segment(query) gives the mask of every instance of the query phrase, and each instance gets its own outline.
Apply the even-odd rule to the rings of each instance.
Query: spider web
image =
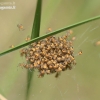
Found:
[[[100,80],[99,78],[100,74],[100,62],[99,64],[100,58],[100,46],[96,46],[95,43],[100,40],[99,33],[100,29],[100,25],[96,24],[93,22],[90,24],[88,24],[80,26],[81,29],[77,28],[71,29],[75,32],[69,38],[76,37],[76,39],[74,42],[74,50],[75,58],[77,63],[76,66],[74,66],[72,70],[68,70],[64,72],[62,72],[60,76],[57,78],[54,77],[55,75],[56,74],[46,75],[42,78],[38,78],[38,76],[36,75],[40,74],[36,71],[34,71],[34,73],[31,85],[30,91],[29,100],[99,100],[100,98],[99,94],[100,92],[100,86],[99,88]],[[4,100],[3,96],[4,97],[8,100],[25,100],[26,92],[27,89],[26,88],[28,83],[27,80],[27,70],[16,66],[20,63],[25,61],[24,60],[24,59],[19,56],[19,52],[18,51],[14,51],[16,52],[13,52],[4,56],[0,57],[0,99],[3,100]],[[17,31],[16,33],[22,33],[20,36],[20,39],[18,34],[16,36],[12,36],[12,38],[9,34],[8,37],[6,37],[10,39],[13,38],[12,42],[13,41],[17,38],[17,40],[21,40],[21,39],[25,38],[28,34],[27,34],[23,37],[23,32],[21,32]],[[1,51],[5,49],[7,48],[2,45],[10,45],[10,42],[6,43],[3,40],[2,35],[0,35],[0,36],[2,39],[1,47],[0,49]],[[84,53],[80,56],[77,55],[77,54],[80,50],[80,48],[83,52]],[[29,31],[28,29],[29,34],[31,32],[31,27]],[[27,26],[28,27],[30,26],[30,22]],[[27,32],[27,30],[24,31]],[[62,33],[65,34],[65,33],[66,32]],[[16,41],[15,44],[17,44]],[[60,35],[62,34],[61,32]],[[18,39],[17,37],[18,35]]]
[[[89,25],[88,29],[79,36],[76,35],[76,39],[74,44],[74,48],[77,47],[75,50],[76,55],[77,53],[81,47],[83,54],[84,55],[78,56],[77,55],[75,57],[77,61],[77,65],[73,67],[73,69],[72,70],[68,70],[64,72],[62,72],[60,76],[57,78],[53,77],[55,76],[54,74],[48,75],[46,75],[42,78],[38,78],[38,76],[36,75],[40,74],[36,71],[34,71],[34,75],[32,81],[29,100],[52,100],[67,100],[65,99],[72,100],[82,100],[90,98],[93,100],[89,95],[91,95],[87,92],[94,93],[96,93],[90,90],[94,89],[97,90],[93,84],[95,84],[95,81],[91,86],[89,82],[91,79],[95,79],[98,74],[99,73],[94,74],[94,69],[90,68],[91,66],[94,67],[94,62],[90,62],[93,64],[89,64],[88,61],[94,59],[91,57],[95,56],[95,58],[99,58],[100,54],[98,51],[99,48],[94,45],[96,41],[97,41],[99,37],[93,38],[95,39],[90,39],[90,36],[95,33],[91,33],[96,30],[100,27],[95,28],[95,26],[93,31],[93,27]],[[16,68],[12,66],[13,67],[9,67],[11,70],[12,71],[8,73],[8,76],[4,76],[3,79],[2,79],[2,75],[5,71],[6,74],[7,70],[4,68],[2,68],[3,73],[0,74],[0,76],[1,80],[5,80],[6,78],[6,81],[4,82],[2,81],[1,84],[2,95],[6,93],[9,95],[6,95],[8,99],[13,100],[24,100],[27,83],[26,76],[27,78],[27,70],[25,69],[21,69],[20,67]],[[96,51],[91,52],[87,55],[86,56],[87,52],[85,50],[85,46],[88,42],[89,44],[89,48],[93,47],[94,50],[94,47]],[[3,58],[9,58],[11,54],[7,54],[9,55],[0,58],[1,60],[1,61],[5,59]],[[16,60],[16,65],[17,65],[19,61],[23,62],[25,60],[22,58],[20,58],[20,60]],[[78,40],[84,39],[81,42],[76,46]],[[83,39],[84,35],[88,35],[88,37],[84,38]],[[87,60],[83,61],[85,60],[81,61],[80,59],[85,59],[84,58]],[[11,53],[14,55],[18,52],[14,52],[16,53]],[[8,83],[5,87],[5,83],[6,82]],[[15,74],[19,74],[16,76],[18,77],[17,79]],[[98,61],[94,61],[97,62],[97,67],[98,65]],[[96,98],[93,94],[92,97]],[[13,76],[15,79],[12,80]],[[4,63],[1,64],[4,65]],[[88,64],[85,64],[86,62]],[[97,81],[98,77],[96,80]],[[83,62],[84,64],[82,64]],[[83,69],[83,73],[82,71]],[[1,100],[3,100],[2,98]],[[88,93],[88,96],[87,94]]]
[[[55,76],[54,74],[50,75],[46,75],[42,78],[38,78],[38,76],[36,75],[40,74],[36,71],[34,71],[34,75],[32,81],[29,100],[67,100],[65,99],[72,100],[82,100],[90,98],[93,100],[92,98],[93,97],[96,98],[95,95],[90,96],[89,92],[93,94],[95,93],[97,93],[90,90],[94,89],[98,91],[97,86],[94,86],[94,84],[98,84],[95,82],[100,82],[96,76],[98,75],[97,70],[95,73],[94,64],[93,57],[95,57],[97,65],[95,66],[99,67],[99,62],[98,64],[100,57],[100,53],[98,52],[99,47],[94,45],[97,40],[98,42],[99,37],[97,35],[96,37],[92,39],[91,37],[94,33],[93,31],[97,30],[100,27],[98,26],[94,27],[92,26],[88,26],[88,27],[82,34],[78,35],[73,33],[73,34],[70,38],[74,36],[74,35],[76,36],[76,40],[74,42],[74,48],[75,52],[76,56],[75,56],[77,63],[77,65],[73,67],[73,69],[72,70],[68,70],[64,72],[62,72],[60,76],[57,78],[53,77]],[[2,80],[0,84],[1,84],[1,95],[7,94],[6,97],[11,100],[24,100],[26,88],[27,86],[27,78],[26,80],[27,75],[27,71],[26,69],[22,69],[19,67],[17,68],[13,66],[7,68],[1,66],[4,66],[6,65],[4,64],[6,63],[2,62],[5,58],[8,59],[10,58],[9,63],[11,63],[12,58],[9,57],[11,56],[12,54],[15,58],[17,53],[17,58],[20,58],[16,61],[15,65],[18,65],[19,61],[24,63],[24,59],[18,56],[19,53],[17,51],[7,55],[0,58],[1,64],[2,65],[0,65],[2,69],[0,76],[1,81]],[[81,48],[83,52],[83,55],[79,56],[76,55]],[[89,50],[87,50],[90,48],[91,48],[96,51],[93,51],[88,54]],[[9,73],[7,72],[8,68],[12,70]],[[86,44],[88,44],[89,48],[86,50]],[[6,76],[4,75],[4,73],[9,74]],[[81,41],[78,45],[76,43],[80,41]],[[91,86],[89,81],[93,82],[92,83]],[[92,81],[91,80],[91,79],[95,81],[94,82]],[[4,84],[7,82],[7,85]],[[75,46],[76,47],[78,48],[75,49]],[[80,60],[81,58],[82,60],[82,61]],[[2,77],[3,75],[5,76],[3,77]],[[87,62],[90,61],[89,63]],[[91,62],[92,60],[93,62]],[[83,73],[82,71],[83,69]],[[2,98],[1,100],[3,100]],[[84,60],[85,59],[87,60]],[[94,68],[91,68],[92,67]],[[3,81],[4,80],[6,81]],[[88,93],[88,96],[87,94]]]

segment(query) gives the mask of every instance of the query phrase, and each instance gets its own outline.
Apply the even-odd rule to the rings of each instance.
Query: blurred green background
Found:
[[[77,64],[70,72],[70,70],[63,72],[62,72],[60,77],[56,79],[54,74],[50,75],[46,75],[42,78],[38,78],[37,75],[38,75],[37,71],[34,72],[34,76],[33,76],[29,100],[100,100],[100,67],[100,46],[95,46],[95,44],[99,39],[100,41],[100,32],[99,34],[100,28],[100,20],[96,20],[96,21],[91,22],[77,27],[72,29],[74,33],[69,38],[76,37],[76,39],[74,42],[74,54],[76,55],[81,49],[84,53],[80,56],[75,56],[76,60]],[[51,27],[54,31],[58,29],[89,18],[96,16],[100,14],[99,10],[100,8],[100,0],[47,0],[43,0],[42,11],[41,26],[41,30],[40,35],[46,34],[48,28]],[[0,52],[4,51],[10,48],[8,47],[13,44],[15,46],[25,42],[25,38],[29,35],[31,34],[32,27],[34,15],[35,14],[36,2],[38,0],[31,0],[27,1],[23,0],[20,1],[16,0],[12,1],[8,0],[1,0],[0,3],[7,2],[15,2],[16,9],[14,10],[0,10],[0,43]],[[20,57],[19,50],[18,50],[8,54],[0,57],[0,94],[1,94],[9,100],[25,100],[27,80],[27,70],[19,67],[17,67],[19,63],[24,62],[24,58]],[[23,25],[25,29],[24,31],[19,31],[17,24],[23,24]],[[58,34],[62,36],[67,32],[63,32]]]

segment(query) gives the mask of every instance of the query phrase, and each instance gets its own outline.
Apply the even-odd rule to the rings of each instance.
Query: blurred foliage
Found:
[[[100,52],[100,48],[99,46],[95,46],[95,42],[97,42],[100,38],[99,32],[100,30],[99,20],[97,20],[97,21],[89,23],[86,24],[72,29],[74,32],[70,38],[74,36],[76,37],[74,44],[75,55],[81,48],[83,52],[83,55],[79,57],[76,57],[77,63],[76,67],[70,71],[67,71],[61,74],[61,76],[57,79],[54,78],[54,75],[46,76],[44,78],[40,79],[37,78],[37,72],[34,73],[34,76],[32,80],[32,85],[29,100],[62,100],[66,99],[73,100],[79,100],[77,99],[84,100],[89,100],[100,99],[99,93],[100,91],[100,86],[99,88],[100,80],[99,78],[100,74],[100,70],[99,65],[100,55],[99,50]],[[85,19],[91,18],[95,16],[100,15],[99,9],[100,7],[100,1],[98,0],[93,1],[89,0],[59,0],[55,2],[52,0],[46,1],[48,0],[43,0],[41,27],[41,32],[40,30],[41,35],[45,34],[47,30],[48,27],[52,27],[53,31],[65,26],[67,26]],[[25,37],[31,33],[33,18],[33,17],[35,10],[36,4],[36,0],[31,0],[27,2],[22,0],[20,1],[15,0],[16,5],[17,9],[12,11],[10,10],[6,10],[0,11],[1,16],[0,19],[1,31],[0,38],[2,42],[0,45],[0,51],[4,51],[4,50],[8,49],[11,44],[17,45],[23,43],[24,40],[25,42]],[[0,57],[0,93],[10,100],[25,100],[25,95],[27,84],[27,79],[26,81],[27,73],[26,69],[17,68],[18,63],[25,61],[19,55],[19,53],[20,52],[16,51],[9,54]],[[25,27],[25,31],[19,31],[16,26],[18,23],[22,23]],[[63,32],[58,35],[62,35],[66,33],[67,32]],[[22,8],[23,5],[23,10]]]
[[[42,0],[37,0],[37,3],[35,15],[33,24],[31,36],[31,39],[33,39],[37,37],[39,37],[40,30],[41,16],[41,12]],[[26,96],[26,100],[28,100],[30,92],[31,84],[32,79],[33,75],[33,70],[32,73],[29,69],[27,75],[28,73],[27,77],[28,75],[27,80],[27,85]]]

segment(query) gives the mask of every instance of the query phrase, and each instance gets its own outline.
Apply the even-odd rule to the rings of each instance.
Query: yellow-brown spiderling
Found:
[[[82,50],[80,50],[78,54],[78,55],[82,55]]]
[[[13,48],[14,48],[14,45],[12,45],[8,47]]]
[[[31,36],[26,36],[28,37],[24,40],[27,42],[32,39],[29,37]]]
[[[77,37],[72,37],[71,41],[72,40],[73,42],[76,38]]]
[[[48,30],[50,32],[53,30],[49,27]]]
[[[94,44],[97,46],[99,46],[100,45],[100,41],[98,41]]]
[[[19,28],[19,32],[21,30],[25,30],[23,25],[22,24],[18,24],[17,27]]]

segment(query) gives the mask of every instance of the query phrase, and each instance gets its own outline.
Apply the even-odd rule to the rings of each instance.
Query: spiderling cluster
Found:
[[[39,77],[43,77],[46,74],[56,73],[55,77],[59,77],[57,76],[59,75],[61,71],[66,71],[64,70],[70,69],[70,70],[72,69],[72,65],[75,65],[76,63],[73,53],[74,52],[73,48],[73,44],[72,41],[67,39],[68,38],[68,34],[62,37],[58,37],[50,36],[44,39],[37,42],[35,42],[31,44],[30,44],[28,48],[23,48],[20,53],[21,56],[25,56],[27,63],[25,64],[20,64],[20,66],[24,67],[24,68],[32,70],[34,69],[38,69],[39,73]]]

